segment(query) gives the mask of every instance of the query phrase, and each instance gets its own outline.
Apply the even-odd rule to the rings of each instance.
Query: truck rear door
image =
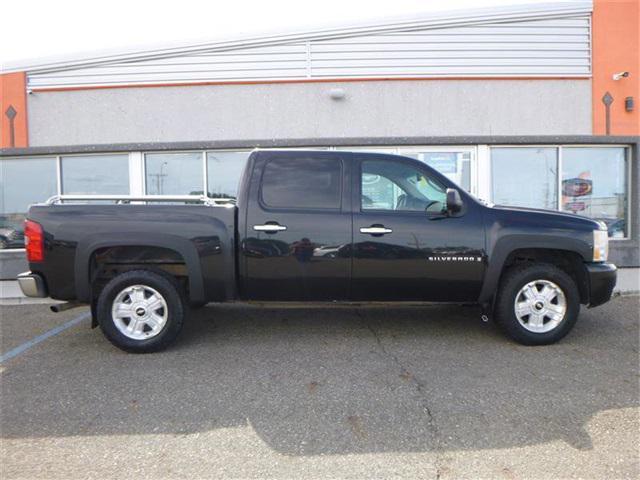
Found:
[[[263,151],[256,155],[250,180],[245,221],[239,222],[245,233],[241,245],[240,269],[244,271],[240,295],[251,300],[294,301],[314,301],[345,300],[349,298],[351,270],[351,198],[350,165],[339,152]]]

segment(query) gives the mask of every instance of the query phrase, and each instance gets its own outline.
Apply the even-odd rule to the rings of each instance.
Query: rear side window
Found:
[[[305,156],[301,157],[272,158],[265,166],[262,179],[262,200],[265,205],[276,208],[324,209],[339,209],[341,204],[342,163],[339,158]]]

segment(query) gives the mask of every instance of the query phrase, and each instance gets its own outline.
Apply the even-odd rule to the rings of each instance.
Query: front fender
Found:
[[[482,304],[490,303],[496,293],[505,264],[510,254],[517,250],[528,249],[547,249],[564,251],[576,253],[585,261],[589,261],[592,254],[592,244],[578,237],[543,233],[537,234],[524,233],[522,234],[512,234],[498,238],[493,244],[489,252],[489,259],[488,266],[478,302]]]

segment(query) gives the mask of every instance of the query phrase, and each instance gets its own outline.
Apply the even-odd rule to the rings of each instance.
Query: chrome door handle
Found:
[[[368,227],[361,227],[360,229],[360,233],[366,234],[377,235],[382,235],[390,233],[392,233],[392,229],[384,227],[385,226],[372,226]]]
[[[270,233],[274,233],[287,230],[287,227],[283,225],[280,225],[276,223],[271,224],[267,223],[268,224],[258,225],[254,225],[252,230],[256,231]]]

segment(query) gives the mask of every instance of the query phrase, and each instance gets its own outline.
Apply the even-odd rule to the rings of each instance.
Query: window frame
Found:
[[[624,156],[625,164],[625,183],[626,205],[625,232],[625,237],[608,237],[610,241],[619,241],[630,240],[632,239],[631,230],[632,226],[631,221],[633,217],[632,206],[632,193],[631,189],[632,185],[632,170],[631,166],[632,160],[632,154],[630,145],[620,144],[604,144],[594,145],[572,144],[565,145],[561,145],[559,149],[570,148],[622,148],[625,152]],[[561,187],[562,180],[561,176],[562,168],[562,162],[560,165],[559,183]],[[561,198],[559,201],[559,211],[564,212],[561,208]],[[590,217],[582,217],[586,218]]]
[[[433,146],[425,145],[427,146],[408,146],[404,149],[401,145],[396,148],[397,155],[404,156],[408,153],[469,153],[470,176],[469,181],[469,193],[476,197],[478,196],[478,169],[478,145],[464,146],[455,145],[439,146],[441,145]],[[428,166],[429,166],[426,162],[418,161]],[[461,188],[464,189],[461,185],[457,185]]]
[[[325,208],[323,207],[278,207],[270,205],[263,199],[264,175],[267,167],[272,161],[285,157],[271,156],[266,159],[261,169],[259,181],[259,188],[257,197],[258,203],[262,210],[272,212],[290,212],[295,213],[311,211],[312,212],[340,212],[344,211],[345,201],[345,178],[347,178],[344,159],[341,155],[332,155],[330,158],[338,161],[340,168],[340,176],[339,203],[338,207]]]
[[[227,149],[213,150],[209,150],[203,150],[203,160],[204,188],[205,196],[208,198],[217,198],[215,197],[209,197],[209,177],[208,179],[209,170],[208,159],[209,153],[247,153],[247,158],[245,161],[245,168],[250,155],[254,151],[251,149],[242,149],[238,150],[234,149]],[[242,178],[242,174],[238,180],[238,186]]]
[[[54,165],[56,177],[56,187],[55,185],[56,195],[60,194],[59,193],[60,187],[59,176],[60,172],[59,163],[59,156],[53,155],[42,154],[40,155],[31,155],[23,157],[9,156],[0,158],[0,162],[7,160],[15,160],[28,162],[29,161],[37,159],[40,160],[44,160],[49,159],[54,162]],[[10,248],[0,249],[0,257],[4,254],[14,254],[18,252],[24,252],[26,248],[22,247],[23,248]],[[4,215],[4,213],[0,212],[0,215]],[[25,212],[25,214],[29,212]],[[43,200],[46,201],[47,199]]]
[[[322,151],[334,152],[347,151],[358,153],[370,152],[377,149],[381,155],[401,155],[405,152],[454,151],[471,151],[471,194],[477,197],[492,201],[491,188],[491,173],[492,167],[491,150],[495,148],[527,148],[554,147],[558,149],[558,192],[561,192],[561,180],[563,148],[623,148],[625,152],[626,170],[626,229],[624,237],[609,237],[610,242],[628,242],[634,240],[635,230],[634,216],[637,212],[632,200],[639,194],[634,189],[633,179],[634,168],[640,168],[640,159],[636,158],[634,167],[633,144],[606,143],[590,144],[497,144],[480,143],[471,145],[401,145],[322,147]],[[25,156],[8,156],[0,158],[0,162],[4,160],[19,159],[26,161],[30,159],[51,158],[55,161],[56,181],[56,195],[64,201],[65,195],[62,191],[61,165],[62,157],[83,156],[94,156],[119,154],[128,155],[129,165],[129,197],[142,197],[146,191],[146,168],[145,155],[149,153],[200,153],[202,157],[203,192],[208,192],[208,170],[207,153],[212,152],[245,152],[249,154],[257,149],[245,148],[225,148],[223,149],[191,149],[159,151],[155,150],[134,150],[122,152],[101,152],[54,154],[37,154]],[[357,191],[358,206],[353,205],[353,212],[359,213],[376,212],[383,215],[402,213],[406,215],[424,215],[423,212],[379,210],[361,210],[361,171],[353,167],[348,167],[341,157],[343,177],[347,167],[352,169],[357,183],[355,187],[347,185],[343,181],[341,185],[341,212],[350,211],[352,201],[345,196],[346,189],[350,187],[353,194]],[[294,147],[290,148],[261,148],[260,151],[279,150],[293,151],[298,150],[321,149],[313,147]],[[0,250],[0,254],[22,251],[22,248]],[[555,211],[561,211],[561,195],[558,195],[558,204]],[[99,196],[90,195],[88,199],[100,200]],[[188,196],[189,199],[199,200],[201,196]],[[162,196],[153,195],[154,199]],[[324,211],[337,211],[333,209]]]
[[[147,195],[147,185],[146,180],[147,176],[146,157],[147,154],[156,154],[160,153],[171,154],[190,154],[197,153],[201,155],[202,171],[203,179],[202,181],[203,191],[208,198],[208,173],[209,173],[207,157],[209,153],[222,153],[226,152],[233,153],[247,153],[248,157],[255,149],[245,149],[187,149],[183,150],[149,151],[132,151],[129,155],[137,155],[141,158],[135,162],[140,164],[134,168],[140,171],[141,183],[140,190],[143,195]],[[202,197],[198,195],[183,195],[198,201]],[[149,195],[154,197],[161,198],[167,195]]]
[[[466,145],[426,145],[414,145],[376,146],[330,147],[334,151],[344,151],[358,153],[373,153],[383,155],[393,155],[405,157],[407,154],[420,153],[470,153],[470,190],[466,193],[469,193],[475,197],[479,197],[480,173],[479,160],[481,156],[479,150],[482,144]],[[428,166],[425,161],[415,160]],[[461,185],[456,185],[461,188],[464,189]]]
[[[488,179],[489,185],[479,185],[479,189],[489,193],[488,201],[493,202],[492,176],[493,166],[493,162],[491,153],[492,149],[507,148],[556,148],[558,152],[557,163],[557,176],[556,180],[557,186],[557,201],[555,211],[562,213],[570,213],[562,211],[562,197],[561,193],[562,185],[563,152],[564,148],[622,148],[625,152],[625,189],[627,198],[626,200],[625,237],[609,237],[609,241],[628,241],[632,239],[631,225],[633,217],[632,206],[632,193],[631,189],[632,185],[632,149],[630,145],[626,144],[612,144],[604,143],[602,144],[520,144],[515,145],[505,144],[489,144],[486,154],[489,157],[485,160],[484,164],[489,166],[488,172],[483,179],[486,183]]]
[[[202,180],[203,192],[206,196],[207,179],[206,150],[169,150],[165,151],[145,151],[141,152],[142,158],[142,192],[146,195],[158,198],[167,197],[173,197],[176,195],[171,195],[149,194],[147,191],[147,155],[160,154],[172,155],[177,154],[200,154],[200,162],[201,174],[204,176]],[[195,201],[203,197],[199,195],[194,195],[187,194],[183,195],[179,195],[188,198],[193,198]]]
[[[490,145],[489,152],[489,158],[490,170],[488,176],[489,185],[487,190],[490,197],[489,201],[494,202],[493,193],[493,160],[491,151],[495,149],[522,149],[541,148],[556,149],[556,180],[555,184],[556,192],[556,196],[555,209],[550,211],[557,211],[561,212],[561,171],[562,165],[561,161],[562,153],[561,145],[552,144],[547,145],[543,144],[532,144],[530,145]],[[533,208],[541,208],[539,207],[530,207]]]
[[[76,197],[86,196],[86,197],[99,199],[100,196],[113,196],[109,194],[98,194],[94,195],[90,194],[70,194],[64,193],[63,171],[63,167],[62,163],[65,158],[84,157],[92,157],[115,156],[119,155],[127,158],[127,172],[129,179],[128,186],[129,194],[114,194],[112,195],[132,196],[131,179],[131,152],[93,152],[91,153],[80,153],[56,155],[57,191],[57,195],[62,198],[66,195]]]

